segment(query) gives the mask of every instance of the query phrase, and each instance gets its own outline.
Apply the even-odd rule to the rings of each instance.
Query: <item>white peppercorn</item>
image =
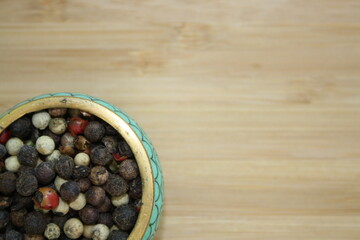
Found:
[[[75,156],[74,161],[75,165],[82,166],[88,166],[90,163],[90,158],[88,154],[84,153],[79,153]]]
[[[50,114],[44,111],[43,112],[39,112],[34,114],[32,117],[32,124],[37,128],[41,130],[44,130],[48,125],[51,118]]]
[[[129,198],[128,194],[122,194],[124,195],[112,197],[111,200],[112,204],[116,207],[118,207],[122,205],[130,203],[129,202]]]
[[[51,154],[54,150],[55,148],[55,144],[52,138],[51,138],[47,136],[42,136],[38,138],[36,142],[36,149],[40,154],[47,155]]]
[[[83,226],[82,222],[78,219],[76,218],[70,218],[65,224],[63,229],[66,236],[71,239],[76,239],[80,237],[83,233]]]
[[[49,127],[50,131],[54,133],[55,134],[59,134],[57,135],[63,134],[66,130],[66,124],[67,124],[65,119],[63,118],[52,118],[49,123]]]
[[[74,209],[75,210],[80,210],[85,207],[86,203],[86,199],[85,194],[81,193],[80,193],[75,200],[69,203],[70,208]]]
[[[24,144],[22,140],[20,138],[14,137],[8,140],[6,144],[6,147],[8,154],[13,155],[17,155],[19,152],[21,148]]]
[[[46,228],[44,234],[45,237],[50,240],[59,238],[61,233],[60,227],[54,223],[49,223]]]
[[[17,172],[19,170],[20,166],[21,166],[19,161],[18,160],[17,156],[12,156],[8,157],[5,161],[5,166],[6,170],[10,171],[11,172]]]
[[[102,224],[97,224],[93,227],[92,232],[92,239],[95,240],[106,240],[108,237],[110,233],[109,229],[106,225]]]

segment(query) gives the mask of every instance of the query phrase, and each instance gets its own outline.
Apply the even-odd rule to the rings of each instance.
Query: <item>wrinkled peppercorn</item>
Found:
[[[107,212],[111,210],[112,206],[112,204],[110,198],[106,196],[104,202],[97,208],[99,212]]]
[[[126,205],[122,205],[116,208],[113,213],[113,219],[116,224],[120,230],[127,231],[131,230],[135,224],[137,217],[138,214],[134,206],[133,206],[129,204],[124,204]]]
[[[139,174],[139,170],[135,160],[130,159],[126,159],[120,163],[119,170],[120,175],[126,180],[131,180],[136,178]]]
[[[128,158],[133,157],[133,153],[130,147],[126,141],[121,141],[118,143],[118,147],[119,153],[121,156],[127,156]]]
[[[104,166],[110,163],[113,159],[112,155],[110,153],[107,149],[106,147],[100,145],[98,146],[97,146],[91,150],[90,158],[93,164],[98,165],[100,165]]]
[[[23,227],[25,222],[25,217],[27,213],[27,210],[24,208],[21,209],[17,211],[14,211],[10,212],[10,221],[14,226],[19,227]]]
[[[91,185],[91,181],[87,178],[81,178],[83,179],[79,179],[75,181],[78,182],[80,189],[81,192],[85,192],[89,189]]]
[[[118,144],[116,138],[113,136],[107,136],[103,137],[101,141],[111,154],[112,154],[116,153],[118,148]]]
[[[2,210],[8,208],[12,203],[12,199],[11,197],[1,196],[0,197],[0,209]]]
[[[105,190],[100,187],[95,186],[91,186],[85,194],[87,203],[91,204],[92,206],[97,207],[101,205],[104,201],[106,196]]]
[[[74,144],[75,148],[79,150],[80,151],[88,151],[90,144],[90,143],[84,136],[81,135],[77,136],[74,140]]]
[[[9,195],[13,193],[16,189],[16,176],[14,173],[10,172],[7,172],[0,174],[0,192],[5,195]]]
[[[17,192],[23,196],[28,196],[32,195],[36,191],[38,187],[38,183],[37,179],[34,175],[30,174],[21,174],[17,179],[16,184],[16,188]]]
[[[75,166],[75,168],[73,170],[72,178],[75,179],[79,179],[88,177],[88,176],[90,173],[90,168],[86,166]]]
[[[99,213],[97,209],[92,206],[88,205],[87,204],[84,208],[79,211],[79,216],[83,223],[88,225],[92,224],[96,224],[99,218]]]
[[[108,181],[105,183],[104,187],[107,192],[112,196],[119,196],[127,192],[128,188],[129,188],[128,184],[123,178],[119,176],[114,174],[110,174]]]
[[[4,236],[4,240],[23,240],[23,234],[19,232],[12,229],[6,231]]]
[[[101,185],[105,183],[108,180],[109,174],[105,167],[101,166],[96,166],[91,169],[89,177],[90,181],[95,185]]]
[[[48,162],[41,162],[35,170],[35,175],[39,183],[44,185],[47,184],[51,183],[54,179],[56,175],[54,170],[52,164]]]
[[[80,193],[80,188],[78,183],[74,181],[70,181],[63,183],[60,188],[60,193],[61,197],[63,200],[71,202],[75,200]]]
[[[37,162],[38,154],[37,150],[33,147],[28,145],[23,145],[20,150],[17,156],[20,163],[21,164],[25,166],[35,167]]]
[[[105,133],[105,129],[103,125],[100,122],[96,121],[90,121],[85,128],[84,133],[84,135],[89,141],[94,143],[99,141],[104,137]]]
[[[26,117],[22,117],[24,118],[21,118],[12,123],[9,128],[12,135],[13,136],[18,137],[24,140],[30,136],[32,131],[32,123],[30,119]]]
[[[25,225],[24,223],[25,232],[28,234],[43,234],[43,233],[45,230],[47,225],[47,221],[45,216],[42,213],[34,211],[25,216]]]
[[[74,162],[72,158],[69,156],[65,155],[61,155],[59,159],[55,164],[54,169],[57,174],[62,178],[66,179],[70,179],[72,175],[74,166]]]

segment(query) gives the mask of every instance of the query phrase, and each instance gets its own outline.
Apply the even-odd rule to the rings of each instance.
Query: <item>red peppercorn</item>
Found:
[[[122,161],[127,159],[128,157],[127,156],[123,156],[118,153],[114,153],[116,154],[113,154],[113,157],[115,161]]]
[[[39,188],[35,195],[33,199],[35,204],[37,207],[42,209],[51,210],[57,207],[59,203],[59,197],[55,190],[51,188],[47,187],[41,187],[43,188]]]
[[[7,129],[3,131],[0,135],[0,144],[5,144],[11,136],[11,134],[10,130]]]
[[[71,135],[76,136],[79,134],[83,134],[84,132],[84,130],[88,123],[88,120],[83,119],[78,117],[74,117],[72,118],[71,118],[67,126],[68,129],[71,134]]]

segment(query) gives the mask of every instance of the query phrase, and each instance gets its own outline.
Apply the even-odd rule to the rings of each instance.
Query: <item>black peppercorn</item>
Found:
[[[123,178],[118,175],[112,174],[111,173],[108,180],[105,184],[104,187],[106,191],[107,192],[112,196],[118,196],[122,195],[127,192],[128,188],[129,188],[128,184]]]
[[[133,206],[129,204],[124,204],[126,205],[122,205],[116,208],[113,213],[113,219],[116,224],[120,230],[126,231],[130,231],[132,229],[136,222],[138,213],[137,212],[134,206]]]
[[[30,174],[21,174],[17,179],[16,184],[16,188],[17,192],[23,196],[28,196],[32,195],[36,191],[38,187],[38,183],[37,179],[34,175]]]
[[[95,186],[91,186],[85,194],[87,203],[91,204],[92,206],[97,207],[101,205],[105,200],[106,194],[104,190],[100,187]]]
[[[81,178],[83,179],[79,179],[75,181],[78,182],[80,189],[81,192],[85,192],[90,188],[91,184],[90,180],[87,178]]]
[[[99,212],[107,212],[111,210],[112,206],[112,204],[110,198],[106,196],[104,202],[97,208]]]
[[[72,176],[74,166],[74,162],[72,158],[69,156],[65,155],[61,155],[59,159],[55,164],[54,168],[56,173],[62,178],[66,179],[70,179]]]
[[[113,159],[113,157],[106,147],[100,145],[98,146],[97,146],[91,150],[90,158],[93,164],[97,165],[101,165],[104,166],[110,163]]]
[[[100,122],[96,121],[90,121],[84,130],[84,136],[91,142],[97,142],[101,140],[104,137],[105,133],[105,129],[103,125]]]
[[[21,165],[33,167],[35,167],[37,162],[38,154],[37,150],[33,147],[25,144],[25,145],[22,146],[17,156],[18,156],[18,161],[19,161]]]
[[[60,188],[60,194],[62,199],[66,201],[71,202],[75,200],[78,196],[80,193],[80,187],[78,183],[74,181],[69,181],[64,183],[63,183]]]
[[[46,129],[44,130],[42,135],[45,136],[49,136],[54,142],[56,146],[60,144],[61,138],[62,137],[54,133],[48,129]]]
[[[84,208],[79,211],[79,216],[81,220],[83,223],[88,225],[92,224],[96,224],[99,218],[99,213],[97,209],[89,205],[86,205]]]
[[[116,138],[113,136],[106,136],[104,137],[103,137],[101,141],[105,146],[111,154],[112,154],[116,153],[118,148],[118,144]]]
[[[23,234],[19,232],[12,229],[10,229],[6,231],[4,236],[4,240],[23,240]]]
[[[16,189],[16,176],[14,173],[10,172],[7,172],[0,174],[0,192],[5,195],[9,195],[13,193]]]
[[[105,183],[108,180],[109,174],[105,167],[101,166],[96,166],[91,169],[89,177],[90,181],[95,185],[101,185]]]
[[[39,183],[45,185],[51,183],[54,179],[56,175],[53,169],[53,167],[51,163],[49,162],[43,162],[39,164],[39,165],[35,170],[35,175]]]
[[[22,140],[26,139],[31,135],[32,129],[32,124],[30,119],[26,117],[24,117],[17,120],[13,123],[11,124],[9,128],[12,135],[12,136],[21,138]]]
[[[0,213],[0,229],[4,228],[9,222],[9,213],[7,211],[1,210]]]
[[[110,229],[111,225],[112,227],[114,223],[112,218],[112,214],[107,212],[105,213],[101,213],[99,214],[99,218],[97,223],[99,224],[103,224],[109,227]]]
[[[125,232],[118,230],[115,230],[111,231],[111,232],[108,237],[108,240],[127,240],[129,236],[130,235],[126,232]]]
[[[73,173],[72,175],[73,179],[79,179],[88,177],[88,176],[90,173],[90,168],[86,166],[75,166],[74,170],[73,168]]]
[[[75,148],[81,151],[87,151],[89,149],[90,143],[84,136],[80,135],[78,136],[74,139],[74,144]]]
[[[0,159],[1,159],[6,156],[7,152],[6,147],[2,144],[0,144]]]
[[[126,180],[131,180],[137,177],[139,173],[139,171],[138,166],[135,160],[130,159],[126,159],[120,163],[119,170],[120,175]]]
[[[17,211],[14,211],[10,212],[10,221],[14,226],[19,227],[23,227],[24,225],[25,219],[26,213],[27,215],[27,210],[24,208],[21,209]]]
[[[26,234],[43,234],[44,230],[45,231],[47,224],[47,220],[45,216],[42,213],[34,211],[26,215],[25,220],[24,226]]]
[[[129,158],[133,156],[133,153],[130,147],[127,143],[126,141],[121,141],[118,143],[118,147],[119,153],[121,156],[127,156]]]
[[[129,187],[129,196],[135,199],[141,199],[142,195],[142,185],[141,178],[139,177],[130,182]]]
[[[25,174],[30,174],[35,175],[35,171],[36,172],[34,167],[25,166],[21,166],[18,171],[17,174],[18,172],[18,176]]]

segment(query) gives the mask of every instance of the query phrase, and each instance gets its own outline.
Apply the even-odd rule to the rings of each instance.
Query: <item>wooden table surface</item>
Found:
[[[283,240],[360,240],[360,2],[355,0],[272,0],[231,1],[199,0],[190,1],[140,0],[111,1],[79,0],[0,0],[0,112],[23,100],[44,93],[62,91],[88,93],[113,103],[135,118],[150,136],[159,154],[165,177],[166,201],[160,228],[155,239],[160,240],[206,239]]]

